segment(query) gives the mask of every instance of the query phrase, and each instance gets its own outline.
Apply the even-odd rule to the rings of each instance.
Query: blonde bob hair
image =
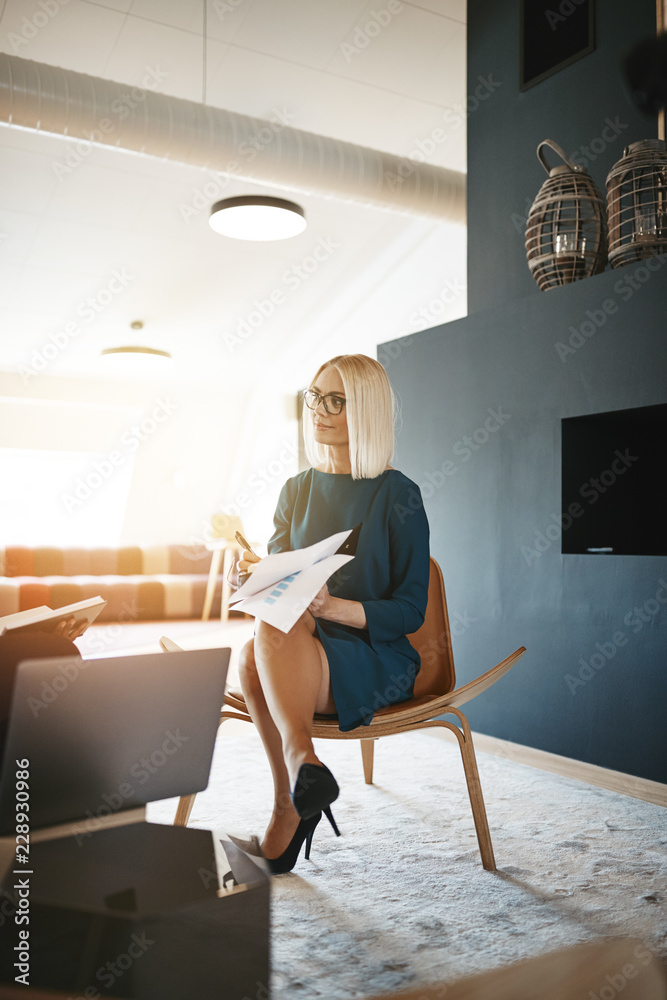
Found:
[[[375,478],[387,468],[394,452],[394,427],[395,399],[385,369],[378,361],[366,355],[357,354],[337,356],[322,364],[308,387],[315,386],[320,375],[326,370],[332,368],[339,374],[344,386],[352,479]],[[306,454],[312,466],[320,466],[326,459],[329,446],[315,442],[311,411],[304,405],[303,412],[303,431]]]

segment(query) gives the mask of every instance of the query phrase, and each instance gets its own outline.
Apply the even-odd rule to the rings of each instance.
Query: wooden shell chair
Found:
[[[417,632],[408,637],[421,656],[421,668],[416,678],[413,699],[377,710],[370,725],[360,727],[350,732],[340,732],[337,717],[315,715],[312,732],[314,738],[360,740],[365,782],[371,785],[373,777],[374,741],[380,737],[431,727],[445,727],[454,733],[459,744],[483,866],[488,871],[496,870],[494,855],[469,724],[459,707],[488,688],[507,672],[525,652],[525,647],[520,647],[493,668],[475,680],[455,690],[455,673],[443,577],[439,566],[431,557],[428,599],[425,621]],[[228,718],[252,722],[242,695],[229,691],[221,715],[221,723]],[[178,825],[187,825],[196,795],[190,795],[180,799],[174,823]],[[164,638],[161,642],[165,649],[179,648]],[[442,719],[443,714],[455,716],[459,724]]]

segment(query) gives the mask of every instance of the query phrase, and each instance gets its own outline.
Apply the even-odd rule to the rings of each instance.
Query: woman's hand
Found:
[[[327,617],[327,612],[331,612],[332,599],[329,593],[326,583],[316,595],[308,608],[313,617],[319,617],[323,618]]]
[[[247,550],[243,550],[240,559],[237,564],[237,569],[239,573],[247,573],[252,571],[253,564],[259,563],[262,560],[257,555]]]
[[[73,616],[58,622],[54,629],[52,634],[62,636],[70,640],[78,638],[88,628],[89,622],[85,619],[79,623],[74,616]]]
[[[352,600],[338,598],[331,595],[326,583],[317,594],[309,606],[308,611],[316,618],[327,619],[331,621],[351,626],[360,629],[367,629],[367,624],[365,611],[362,603]]]

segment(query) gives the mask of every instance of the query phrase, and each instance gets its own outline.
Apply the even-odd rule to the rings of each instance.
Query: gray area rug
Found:
[[[665,901],[667,882],[667,813],[660,807],[480,752],[478,761],[498,870],[495,874],[482,869],[460,758],[455,744],[430,734],[412,732],[376,742],[374,786],[365,786],[358,742],[317,741],[316,751],[335,773],[342,790],[333,812],[343,835],[338,840],[324,818],[316,831],[310,862],[301,856],[294,873],[272,878],[272,993],[274,1000],[300,998],[358,998],[455,980],[573,944],[617,936],[632,936],[645,944],[636,964],[664,961],[667,948]],[[250,725],[226,722],[220,731],[209,788],[198,796],[190,826],[221,829],[241,837],[263,833],[271,800],[270,775],[259,739]],[[149,806],[150,821],[172,822],[175,802]]]

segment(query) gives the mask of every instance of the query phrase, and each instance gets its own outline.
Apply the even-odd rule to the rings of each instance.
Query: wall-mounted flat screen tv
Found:
[[[595,555],[667,555],[667,403],[562,419],[562,552]]]

